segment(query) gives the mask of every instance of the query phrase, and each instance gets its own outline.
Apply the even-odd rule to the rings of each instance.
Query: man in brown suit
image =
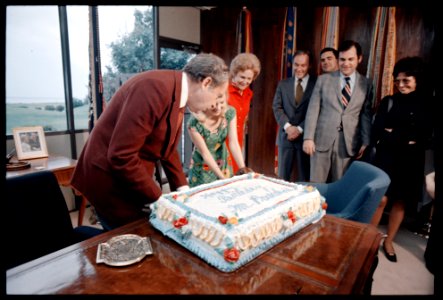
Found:
[[[123,84],[113,97],[91,132],[78,161],[71,183],[74,188],[83,194],[94,207],[103,226],[107,231],[145,216],[142,210],[146,204],[155,202],[163,193],[153,178],[156,161],[160,161],[167,177],[172,191],[187,187],[187,182],[177,150],[177,146],[181,132],[183,111],[186,105],[192,113],[198,113],[211,108],[226,93],[228,82],[228,69],[223,60],[213,54],[199,54],[187,63],[183,71],[163,70],[146,71],[133,77]]]

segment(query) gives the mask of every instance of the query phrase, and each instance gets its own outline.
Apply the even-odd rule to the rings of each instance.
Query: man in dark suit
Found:
[[[303,138],[303,131],[306,113],[310,97],[316,81],[316,76],[309,75],[311,56],[309,51],[298,50],[294,55],[293,66],[294,76],[280,81],[277,87],[273,102],[273,112],[279,127],[277,139],[278,151],[278,173],[279,177],[287,181],[309,181],[309,156],[303,152],[302,148]],[[294,173],[295,166],[297,171],[295,177],[290,175]]]
[[[356,71],[358,65],[362,60],[362,52],[361,47],[357,42],[348,40],[342,43],[339,48],[339,71],[320,75],[317,81],[309,103],[305,123],[303,150],[311,156],[310,181],[315,182],[326,182],[329,177],[332,182],[341,178],[353,159],[359,159],[370,141],[370,134],[372,115],[373,88],[371,82],[365,77]]]
[[[143,210],[146,204],[154,202],[161,196],[162,192],[153,177],[156,162],[160,160],[172,191],[187,188],[187,182],[177,150],[178,143],[181,132],[183,113],[186,106],[193,113],[199,113],[209,109],[225,96],[228,83],[228,69],[223,59],[211,54],[199,54],[187,63],[183,71],[163,70],[154,70],[141,73],[133,77],[123,84],[113,97],[91,132],[78,161],[71,183],[74,188],[83,194],[95,208],[98,218],[105,229],[111,229],[125,224],[144,216]]]

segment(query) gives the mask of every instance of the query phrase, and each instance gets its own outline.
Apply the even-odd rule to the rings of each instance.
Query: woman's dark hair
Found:
[[[393,75],[395,79],[400,73],[405,73],[406,76],[413,76],[415,79],[418,87],[422,88],[425,68],[425,64],[421,58],[417,56],[412,57],[406,57],[398,60],[394,67],[393,71]]]

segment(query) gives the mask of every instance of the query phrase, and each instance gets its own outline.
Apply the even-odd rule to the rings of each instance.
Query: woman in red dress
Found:
[[[243,152],[244,150],[243,142],[246,131],[248,116],[250,108],[250,103],[254,94],[250,88],[250,84],[256,79],[260,72],[261,68],[260,62],[254,54],[250,53],[239,53],[232,61],[230,65],[230,81],[228,89],[229,95],[228,104],[236,109],[237,115],[237,129],[239,144]],[[238,167],[234,159],[232,161],[234,174],[238,172]]]

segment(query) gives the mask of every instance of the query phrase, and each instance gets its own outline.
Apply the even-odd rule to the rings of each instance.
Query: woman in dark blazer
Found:
[[[383,243],[383,250],[388,260],[396,263],[397,259],[393,245],[393,241],[403,220],[406,213],[416,214],[418,200],[422,198],[424,171],[425,150],[432,136],[431,105],[430,99],[424,92],[422,79],[424,70],[422,59],[416,57],[406,57],[398,61],[393,69],[394,82],[398,92],[382,99],[374,120],[371,142],[376,148],[374,164],[382,169],[390,176],[391,182],[389,187],[374,215],[371,223],[377,227],[386,205],[390,207],[387,235]]]

